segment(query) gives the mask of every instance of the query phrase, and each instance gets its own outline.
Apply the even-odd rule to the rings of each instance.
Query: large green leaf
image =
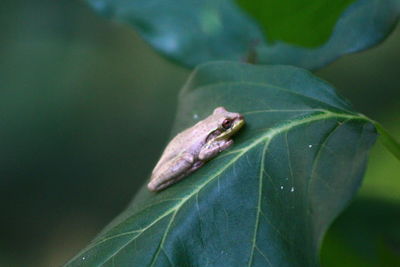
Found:
[[[264,0],[262,7],[258,6],[260,1],[238,1],[246,10],[242,10],[233,0],[187,0],[183,1],[163,0],[87,0],[95,10],[106,16],[133,26],[143,38],[164,55],[184,65],[193,67],[200,63],[216,60],[252,61],[263,64],[289,64],[311,69],[323,66],[342,55],[365,49],[382,41],[389,33],[398,19],[400,8],[400,0],[358,0],[349,6],[350,0],[332,1],[318,1],[327,5],[314,5],[308,0],[288,0],[284,1]],[[312,48],[299,46],[299,44],[320,46]],[[327,43],[321,44],[328,39]]]
[[[248,124],[237,134],[233,148],[224,152],[184,180],[159,193],[150,193],[144,188],[124,212],[118,217],[85,249],[69,262],[68,266],[316,266],[322,237],[329,225],[348,203],[359,186],[364,172],[368,150],[375,140],[377,131],[367,118],[354,112],[347,102],[337,96],[331,87],[308,72],[294,67],[284,66],[257,66],[239,63],[218,62],[204,65],[195,70],[180,95],[180,103],[174,133],[178,132],[210,114],[216,106],[225,106],[228,110],[242,112]]]

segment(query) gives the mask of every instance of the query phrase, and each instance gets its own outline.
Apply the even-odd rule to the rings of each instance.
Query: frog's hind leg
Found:
[[[161,186],[162,187],[159,187],[158,191],[168,187],[169,186],[177,182],[190,174],[199,168],[205,163],[200,161],[199,161],[192,164],[186,171],[185,169],[185,173],[170,180],[165,181]]]
[[[183,153],[175,159],[157,169],[157,173],[153,173],[149,183],[147,186],[150,191],[159,191],[178,181],[187,175],[191,170],[194,165],[194,157],[189,153]]]

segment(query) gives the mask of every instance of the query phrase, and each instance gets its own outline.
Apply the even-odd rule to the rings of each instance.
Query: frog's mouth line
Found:
[[[213,132],[215,133],[218,131],[219,131],[215,136],[215,140],[217,141],[221,140],[225,140],[227,139],[236,133],[239,129],[243,127],[244,123],[244,121],[243,119],[239,119],[239,120],[234,121],[232,127],[225,131],[217,130]]]

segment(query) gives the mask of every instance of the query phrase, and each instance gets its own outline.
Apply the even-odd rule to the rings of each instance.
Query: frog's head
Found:
[[[219,141],[220,140],[226,140],[228,139],[234,134],[243,126],[245,122],[243,117],[241,114],[232,112],[228,112],[224,107],[218,107],[213,111],[213,116],[215,116],[217,120],[218,128],[215,132],[214,135],[215,140]]]

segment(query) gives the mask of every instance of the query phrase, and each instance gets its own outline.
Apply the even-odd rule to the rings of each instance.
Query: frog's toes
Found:
[[[233,140],[231,140],[233,139],[229,140],[221,145],[219,148],[219,152],[221,152],[225,150],[231,146],[233,145]]]

